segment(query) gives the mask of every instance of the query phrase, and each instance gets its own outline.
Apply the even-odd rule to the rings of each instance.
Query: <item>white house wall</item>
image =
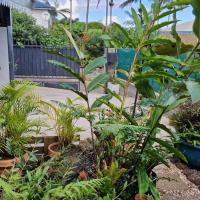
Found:
[[[9,83],[10,79],[9,70],[9,62],[8,49],[7,32],[7,28],[5,27],[0,27],[0,87],[8,83]]]
[[[45,10],[33,10],[32,9],[31,14],[36,20],[37,25],[39,25],[40,26],[48,29],[51,23],[51,18],[49,12]]]

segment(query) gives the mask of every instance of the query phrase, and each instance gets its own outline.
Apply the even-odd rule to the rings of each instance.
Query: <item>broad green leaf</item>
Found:
[[[80,65],[80,60],[79,60],[75,57],[69,56],[71,55],[62,54],[61,52],[51,49],[52,50],[48,49],[46,49],[43,51],[49,54],[51,54],[62,57],[75,63]]]
[[[147,192],[149,188],[149,185],[150,181],[149,183],[149,178],[146,171],[144,167],[139,167],[137,173],[138,182],[139,194],[141,198],[146,192]]]
[[[157,38],[159,39],[148,40],[143,43],[144,45],[157,44],[167,44],[171,45],[176,44],[169,39]]]
[[[160,10],[160,0],[154,0],[153,4],[152,5],[153,15],[156,16],[157,16]]]
[[[180,105],[184,103],[188,100],[188,96],[178,99],[177,98],[174,102],[169,105],[166,111],[166,112],[170,111],[173,111],[175,109]]]
[[[141,4],[141,8],[142,12],[145,25],[148,25],[150,22],[150,18],[146,8],[145,8],[144,4]]]
[[[192,0],[192,3],[191,4],[193,8],[193,13],[195,17],[194,23],[193,26],[193,31],[199,40],[200,38],[200,8],[199,10],[200,6],[200,1],[198,0]]]
[[[85,67],[84,72],[86,75],[92,73],[94,71],[95,71],[96,68],[104,66],[107,62],[105,58],[104,57],[101,57],[97,58],[92,61]]]
[[[122,79],[115,77],[114,76],[113,81],[118,84],[123,88],[125,88],[126,81],[125,81]]]
[[[172,14],[182,10],[186,8],[187,7],[183,7],[179,8],[171,10],[165,12],[160,14],[156,19],[157,20],[161,19],[162,18],[166,17]]]
[[[170,141],[166,141],[156,138],[151,138],[151,140],[152,140],[164,147],[168,150],[169,150],[170,153],[172,153],[179,158],[186,162],[187,162],[187,160],[183,154],[176,148],[172,145],[171,146]]]
[[[122,100],[121,96],[114,91],[110,90],[109,88],[105,88],[106,92],[111,95],[117,99],[121,102],[122,102]]]
[[[138,38],[141,38],[143,35],[143,31],[141,21],[136,11],[134,11],[136,10],[132,8],[131,11],[131,15],[133,19],[135,24],[135,28],[138,35]]]
[[[120,112],[119,108],[118,108],[112,103],[108,101],[105,101],[104,99],[100,99],[98,100],[107,106],[114,112],[117,114],[121,113]],[[131,115],[124,111],[123,110],[122,114],[132,125],[136,125],[137,126],[138,125],[136,121],[133,119]]]
[[[59,67],[60,68],[61,68],[68,72],[73,76],[83,83],[84,81],[82,77],[77,73],[72,70],[71,68],[60,62],[53,60],[49,60],[49,64],[50,63]]]
[[[73,87],[70,85],[66,83],[61,84],[62,87],[66,89],[68,89],[72,91],[81,97],[86,101],[88,101],[88,99],[86,95],[81,92],[77,90]]]
[[[98,100],[100,99],[106,101],[108,101],[112,99],[112,95],[111,94],[107,94],[109,95],[106,95],[96,99],[92,105],[91,108],[93,109],[98,108],[103,104],[102,101]]]
[[[161,163],[167,166],[168,167],[170,167],[168,163],[165,159],[166,158],[163,158],[162,154],[159,154],[161,153],[156,150],[152,149],[147,149],[146,151],[145,149],[145,154],[146,154],[150,157],[151,156],[152,157]]]
[[[133,40],[130,36],[129,32],[124,28],[118,24],[117,23],[113,23],[113,27],[114,25],[122,34],[123,35],[124,35],[126,39],[129,43],[133,45],[133,48],[135,46],[135,42]]]
[[[171,136],[176,139],[177,139],[177,134],[176,134],[171,130],[163,124],[160,124],[160,123],[156,126],[159,128],[162,130],[163,130],[170,134],[170,136]]]
[[[171,2],[163,7],[162,8],[162,9],[171,8],[178,6],[183,6],[188,5],[192,3],[192,0],[177,0],[173,2]]]
[[[151,193],[153,196],[154,200],[160,200],[159,193],[156,187],[152,181],[150,181],[149,186]]]
[[[189,75],[190,75],[194,73],[200,73],[200,63],[195,63],[197,64],[191,64],[191,66],[186,66],[183,71],[184,74]]]
[[[182,66],[187,66],[188,64],[183,62],[179,59],[171,56],[159,55],[155,55],[157,56],[147,57],[143,57],[139,59],[144,60],[150,60],[155,61],[153,60],[160,61],[164,61],[178,64]]]
[[[129,75],[127,71],[123,69],[117,69],[117,71],[127,77],[129,76],[127,75]]]
[[[143,97],[150,98],[151,98],[155,99],[156,97],[155,93],[153,89],[150,85],[148,81],[149,80],[139,80],[141,81],[137,81],[135,84],[136,87],[139,92],[139,93],[143,95]]]
[[[196,103],[200,101],[200,84],[199,82],[191,81],[187,81],[186,84],[188,91],[191,96],[193,103]]]
[[[144,72],[139,75],[134,76],[136,77],[132,76],[132,79],[130,79],[134,82],[147,79],[153,79],[162,78],[169,79],[174,81],[178,81],[178,78],[177,77],[170,74],[166,72],[162,71],[146,71],[148,72]]]
[[[175,23],[175,21],[169,21],[167,22],[163,22],[152,27],[149,31],[149,33],[151,33],[157,31],[162,28],[171,24]]]
[[[101,74],[91,81],[87,87],[87,90],[90,92],[94,90],[100,86],[101,85],[105,84],[109,79],[109,75],[108,73],[104,73],[102,74]]]
[[[83,53],[78,47],[74,39],[73,38],[71,33],[65,28],[64,29],[64,30],[68,37],[70,41],[75,49],[80,60],[84,59],[85,57],[85,55]]]

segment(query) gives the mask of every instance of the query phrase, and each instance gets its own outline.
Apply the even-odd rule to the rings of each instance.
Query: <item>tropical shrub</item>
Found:
[[[39,111],[39,100],[38,96],[33,93],[34,85],[28,82],[20,82],[14,81],[7,85],[0,90],[0,142],[1,146],[0,149],[2,158],[6,157],[6,156],[10,157],[15,156],[21,156],[25,153],[26,147],[25,147],[29,140],[29,137],[21,137],[25,134],[32,132],[38,133],[42,124],[40,120],[34,119],[34,115],[36,115]]]
[[[23,45],[30,44],[45,44],[45,38],[47,35],[47,31],[41,27],[37,25],[35,19],[29,15],[25,13],[18,12],[18,11],[13,9],[12,12],[13,31],[13,37],[14,43],[18,45],[23,47]]]
[[[146,193],[151,193],[154,199],[159,199],[159,195],[156,189],[154,180],[155,178],[152,174],[152,168],[160,163],[167,164],[168,155],[173,154],[182,159],[186,160],[184,156],[175,147],[172,141],[161,139],[159,137],[159,130],[167,131],[171,135],[173,135],[170,129],[160,122],[164,115],[186,102],[190,97],[194,103],[200,101],[200,96],[195,93],[200,90],[200,85],[197,79],[190,80],[191,74],[199,72],[199,63],[198,59],[192,59],[194,54],[200,43],[198,42],[195,48],[191,52],[189,48],[188,56],[184,61],[179,58],[182,43],[176,32],[176,20],[168,21],[164,21],[166,17],[172,14],[176,18],[175,14],[184,9],[192,2],[187,0],[172,2],[157,1],[153,1],[152,12],[147,12],[145,6],[141,3],[142,19],[133,8],[129,14],[134,24],[134,28],[133,35],[126,29],[117,24],[114,25],[125,39],[118,42],[111,35],[103,38],[113,47],[131,48],[135,50],[134,58],[129,71],[119,71],[127,77],[125,82],[116,77],[115,80],[123,89],[124,93],[122,97],[105,87],[107,94],[98,99],[91,105],[88,99],[88,93],[92,91],[101,85],[103,86],[109,79],[109,75],[105,73],[100,75],[88,84],[86,82],[86,76],[97,68],[106,63],[105,59],[101,57],[93,60],[88,63],[85,55],[83,51],[79,49],[69,32],[65,30],[76,50],[80,60],[74,60],[74,58],[67,58],[81,64],[82,69],[81,74],[77,74],[68,67],[60,63],[50,61],[64,69],[78,79],[84,85],[84,91],[78,91],[73,88],[68,88],[84,99],[87,103],[88,119],[90,123],[93,142],[93,149],[98,159],[99,172],[100,176],[110,176],[115,175],[114,170],[118,175],[114,184],[116,193],[119,198],[126,199],[134,198],[134,194],[137,193],[141,196]],[[129,85],[135,85],[138,94],[144,98],[152,101],[152,107],[149,111],[147,122],[140,126],[135,115],[135,109],[130,113],[125,109],[125,104],[128,94]],[[103,104],[110,108],[116,117],[110,121],[103,121],[99,122],[94,126],[95,122],[93,112]],[[158,55],[154,48],[159,44],[163,45],[175,44],[177,52],[176,57],[168,55]],[[172,24],[173,41],[167,39],[159,38],[157,33],[161,28]],[[198,9],[199,3],[197,0],[193,0],[192,4],[196,18],[194,28],[194,32],[200,40],[198,28],[199,13]],[[158,94],[155,92],[153,87],[149,84],[149,80],[154,80],[159,86]],[[114,96],[119,102],[119,108],[110,101]],[[95,144],[94,133],[98,136]],[[137,103],[137,97],[133,102]],[[98,151],[98,142],[99,146],[100,151]],[[93,132],[95,127],[97,131]]]
[[[175,128],[176,132],[180,138],[190,143],[195,144],[200,144],[200,104],[198,103],[193,104],[191,100],[182,105],[174,112],[170,116],[170,125],[171,125]]]
[[[72,100],[69,98],[67,98],[65,103],[54,101],[50,104],[46,102],[43,103],[46,104],[49,111],[48,110],[48,115],[49,115],[51,120],[52,118],[55,124],[55,131],[58,136],[59,140],[59,141],[62,146],[70,144],[79,140],[80,137],[79,137],[78,133],[82,131],[83,131],[83,129],[77,126],[77,120],[84,116],[85,115],[85,111],[84,107],[80,105],[75,103],[76,100]]]

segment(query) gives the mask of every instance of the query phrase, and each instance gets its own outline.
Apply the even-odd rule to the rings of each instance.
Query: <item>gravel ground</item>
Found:
[[[197,186],[193,183],[189,181],[179,168],[177,168],[174,164],[170,164],[170,168],[167,167],[163,165],[161,165],[155,168],[155,171],[160,179],[157,184],[158,189],[160,193],[161,199],[162,200],[200,200],[200,191]]]

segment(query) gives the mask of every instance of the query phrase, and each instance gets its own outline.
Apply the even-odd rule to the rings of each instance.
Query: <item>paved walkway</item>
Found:
[[[78,96],[76,94],[71,91],[67,90],[50,88],[44,87],[39,87],[36,91],[41,97],[43,99],[47,101],[51,101],[54,100],[62,102],[65,102],[66,98],[68,97],[72,99],[74,99]],[[78,119],[77,125],[84,129],[86,131],[83,131],[80,135],[80,136],[82,140],[90,137],[91,135],[90,131],[89,122],[85,119],[80,119],[79,121]],[[103,96],[103,94],[91,93],[89,96],[90,104],[91,104],[98,98],[102,96]],[[130,106],[132,103],[134,99],[129,97],[126,102],[126,106]],[[118,100],[115,98],[114,98],[110,101],[115,105],[120,105]],[[76,102],[86,106],[86,103],[84,102],[85,101],[81,99]],[[54,133],[50,133],[48,134],[52,134]]]

